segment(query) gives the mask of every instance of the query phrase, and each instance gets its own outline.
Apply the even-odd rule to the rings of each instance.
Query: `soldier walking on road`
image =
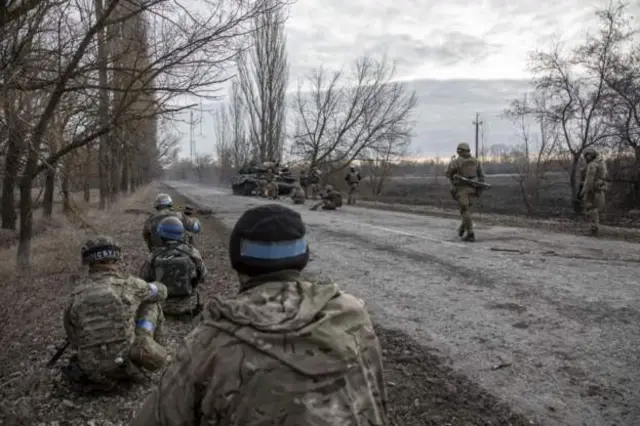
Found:
[[[354,168],[356,167],[351,166],[350,169],[345,178],[345,180],[349,186],[349,188],[347,204],[351,205],[355,205],[356,199],[356,195],[359,184],[361,180],[361,176],[359,172]]]
[[[473,228],[473,224],[470,213],[471,197],[481,195],[482,189],[473,187],[459,178],[465,178],[471,180],[477,180],[484,183],[485,177],[481,165],[477,159],[471,155],[470,148],[467,143],[460,143],[457,147],[457,157],[452,157],[445,174],[451,182],[451,193],[453,197],[459,204],[462,222],[458,229],[458,234],[464,241],[475,242],[475,236]]]
[[[607,168],[603,157],[596,152],[594,148],[587,148],[584,152],[584,156],[586,161],[586,165],[582,172],[582,177],[580,186],[579,197],[584,202],[584,215],[590,225],[590,230],[592,235],[597,236],[599,229],[600,217],[605,207],[605,195],[607,188]]]

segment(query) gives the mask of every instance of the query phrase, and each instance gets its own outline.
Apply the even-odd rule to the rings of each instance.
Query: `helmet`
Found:
[[[325,186],[325,190],[328,191],[332,191],[333,189],[332,185],[328,184]]]
[[[587,147],[583,152],[584,157],[585,156],[590,155],[597,156],[597,153],[595,149],[591,147]]]
[[[182,241],[184,237],[185,228],[183,222],[178,218],[174,216],[170,216],[162,219],[156,228],[156,232],[158,236],[164,240],[178,241]]]
[[[457,147],[457,150],[465,151],[469,151],[470,153],[470,147],[468,143],[459,143]]]
[[[173,206],[173,202],[171,197],[168,194],[164,193],[161,193],[157,194],[155,199],[154,206],[157,210],[164,208],[170,208]]]
[[[81,249],[81,254],[82,264],[89,265],[105,261],[117,261],[121,260],[121,249],[118,243],[112,237],[100,235],[88,240]]]

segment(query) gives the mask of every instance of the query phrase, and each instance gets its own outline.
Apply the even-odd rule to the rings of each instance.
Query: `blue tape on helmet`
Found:
[[[269,260],[285,259],[299,256],[307,252],[308,244],[306,238],[297,239],[297,240],[282,242],[270,243],[245,240],[241,240],[240,254],[242,257],[246,257]]]
[[[161,223],[157,228],[157,233],[160,237],[175,240],[181,240],[184,235],[184,226],[177,224],[165,223]]]
[[[153,333],[155,329],[155,325],[151,321],[147,320],[137,320],[136,323],[136,327],[139,328],[146,330],[152,333]]]

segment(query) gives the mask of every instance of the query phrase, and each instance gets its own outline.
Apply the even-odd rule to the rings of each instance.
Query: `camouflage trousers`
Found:
[[[347,200],[347,204],[354,205],[355,205],[356,201],[356,197],[357,191],[359,184],[357,183],[349,183],[349,188]]]
[[[600,216],[604,210],[605,206],[605,193],[602,191],[596,191],[594,192],[589,192],[585,195],[584,202],[584,212],[585,218],[593,229],[597,230],[599,226],[600,222]]]
[[[462,219],[460,228],[470,234],[474,234],[473,228],[473,224],[470,213],[471,199],[472,195],[475,195],[475,189],[467,186],[461,186],[455,188],[455,198],[458,203],[460,211],[461,219]]]
[[[168,298],[161,303],[163,313],[168,316],[175,317],[179,317],[187,315],[197,315],[202,307],[199,294],[195,289],[191,296],[177,298],[177,297]]]
[[[164,321],[164,317],[160,306],[156,303],[148,303],[140,306],[135,319],[135,334],[128,350],[115,357],[109,342],[97,348],[81,349],[71,359],[69,365],[63,368],[63,373],[74,382],[82,386],[96,386],[102,390],[108,390],[121,381],[142,379],[144,370],[157,371],[163,368],[167,362],[167,350],[158,342],[161,338]]]

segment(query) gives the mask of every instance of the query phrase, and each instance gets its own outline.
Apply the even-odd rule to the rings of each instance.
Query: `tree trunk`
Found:
[[[109,122],[109,104],[107,65],[108,67],[108,55],[105,28],[101,28],[97,34],[97,43],[99,67],[98,72],[100,91],[98,110],[99,116],[101,119],[101,125],[108,126]],[[109,138],[108,134],[100,135],[99,142],[99,148],[98,159],[99,163],[100,199],[99,205],[100,209],[105,209],[110,195],[110,184],[109,180],[110,176],[109,170],[108,151]],[[103,14],[103,4],[102,0],[95,0],[96,15],[99,19]]]
[[[129,183],[130,179],[129,174],[130,165],[127,153],[125,152],[123,156],[122,167],[122,172],[120,186],[120,191],[125,194],[129,191]]]
[[[62,175],[61,189],[63,201],[63,212],[66,213],[70,212],[71,208],[70,204],[69,183],[69,173],[70,167],[65,167],[63,177]],[[69,166],[69,161],[67,161],[65,165]]]
[[[48,219],[52,217],[53,212],[54,196],[55,186],[56,168],[47,168],[45,175],[45,186],[43,204],[43,217]]]
[[[570,172],[570,181],[572,201],[576,199],[578,194],[578,188],[580,183],[578,180],[578,167],[580,159],[580,154],[575,154],[577,155],[573,155]],[[577,203],[573,203],[573,208],[575,213],[581,213],[581,207]]]
[[[28,269],[30,265],[31,244],[33,233],[33,204],[32,195],[33,177],[37,168],[38,158],[38,152],[32,149],[28,156],[27,161],[23,175],[20,181],[20,220],[19,241],[17,253],[17,263],[20,268],[24,269]]]
[[[2,192],[2,206],[1,210],[2,220],[2,228],[15,230],[17,225],[17,216],[15,206],[15,191],[18,181],[18,175],[20,164],[20,147],[13,136],[10,134],[8,142],[5,160],[5,171],[3,179]]]

